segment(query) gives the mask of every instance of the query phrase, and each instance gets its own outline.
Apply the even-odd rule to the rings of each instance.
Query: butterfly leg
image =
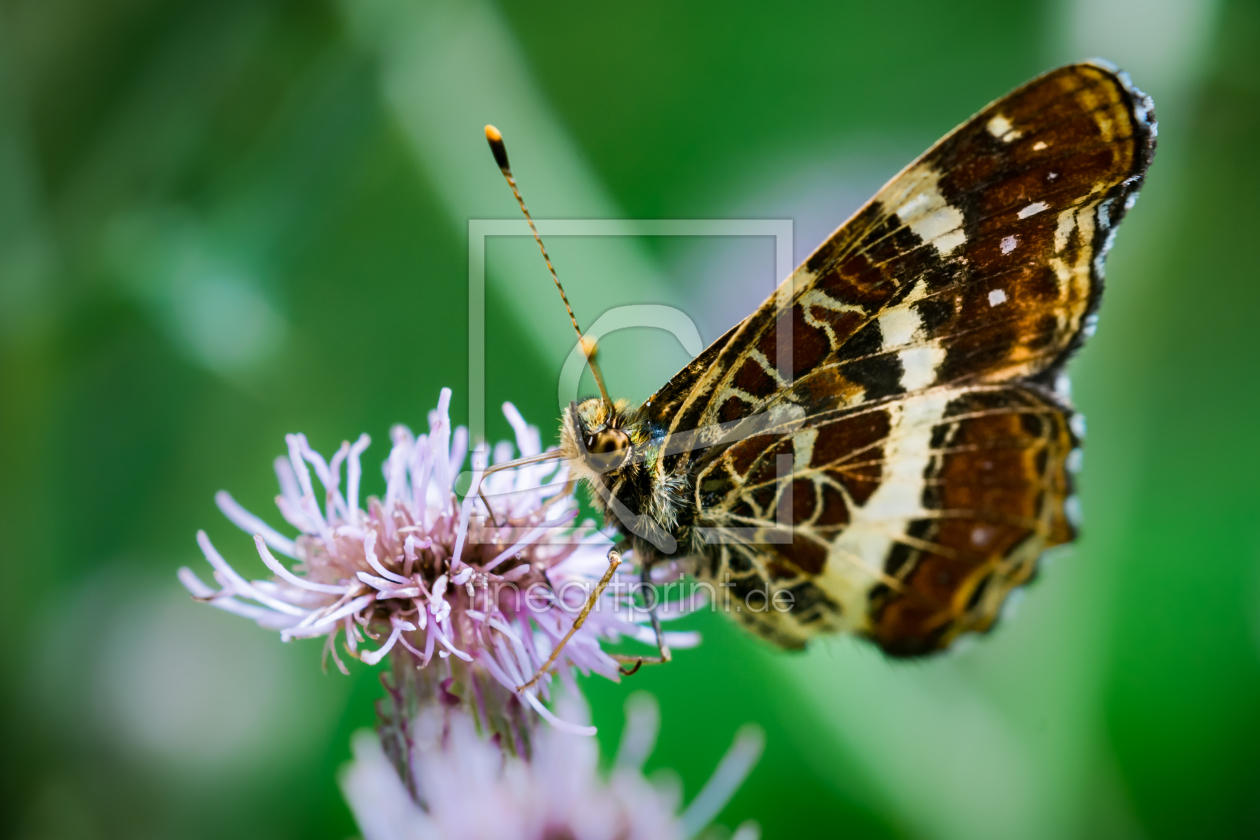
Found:
[[[643,664],[663,664],[672,661],[672,655],[662,630],[658,612],[658,603],[655,597],[649,614],[658,649],[658,655],[649,657],[637,656],[613,655],[613,658],[624,665],[633,663],[629,670],[623,667],[618,669],[622,675],[630,676],[637,672]],[[651,586],[649,564],[644,562],[641,571],[641,581],[644,588]]]
[[[525,683],[517,687],[518,691],[523,692],[534,686],[554,665],[563,649],[572,637],[581,627],[611,580],[615,571],[621,562],[621,551],[616,545],[608,550],[609,566],[603,576],[587,599],[582,609],[569,630],[556,646],[543,666]]]
[[[483,486],[478,486],[478,493],[479,497],[486,509],[490,519],[495,528],[501,527],[498,522],[493,509],[490,504],[487,498]]]
[[[484,483],[486,478],[493,473],[505,470],[514,470],[528,465],[555,460],[560,460],[563,456],[557,451],[550,451],[493,465],[485,469],[478,484],[477,491],[480,499],[486,508],[489,519],[496,527],[501,527],[498,522],[494,511],[489,502],[484,489]]]

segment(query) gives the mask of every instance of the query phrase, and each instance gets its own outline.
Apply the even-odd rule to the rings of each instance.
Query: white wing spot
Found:
[[[1016,236],[1012,235],[1003,238],[1000,243],[1000,249],[1002,254],[1008,254],[1014,250],[1018,244],[1018,240]]]
[[[1058,172],[1050,172],[1047,176],[1047,180],[1052,181],[1058,178]]]
[[[999,289],[991,290],[988,296],[989,304],[992,307],[996,307],[1007,300],[1007,296],[1004,290]]]
[[[1075,495],[1071,495],[1065,500],[1064,507],[1064,513],[1070,525],[1075,528],[1080,528],[1082,522],[1083,516],[1081,504],[1079,498]]]
[[[1047,148],[1047,144],[1043,141],[1038,141],[1031,147],[1035,151],[1039,151],[1043,150]]]
[[[966,242],[966,235],[962,228],[964,218],[960,209],[949,205],[939,188],[940,172],[929,166],[921,164],[913,167],[896,180],[884,202],[886,207],[926,243],[931,243],[941,255],[946,255]]]
[[[1035,202],[1020,210],[1017,214],[1018,218],[1022,220],[1050,208],[1048,204],[1044,202]]]
[[[882,335],[883,349],[887,350],[910,344],[916,337],[916,333],[923,323],[918,312],[908,306],[893,308],[880,315],[878,319]]]
[[[1079,413],[1074,413],[1069,420],[1069,428],[1079,441],[1085,439],[1087,430],[1086,425],[1086,421],[1084,415]]]
[[[989,133],[996,138],[1008,143],[1018,139],[1022,134],[1017,130],[1013,130],[1011,122],[1004,116],[999,114],[991,118],[987,123],[986,127]]]
[[[882,349],[886,351],[896,349],[910,343],[921,337],[917,332],[922,325],[921,315],[912,305],[926,296],[927,289],[925,281],[919,281],[898,305],[886,310],[877,317],[882,337]]]
[[[903,389],[909,392],[926,388],[936,380],[936,372],[946,356],[946,352],[935,340],[922,346],[912,347],[901,351],[897,354],[903,370],[899,383]]]
[[[915,346],[924,339],[922,331],[923,323],[921,315],[912,305],[926,296],[926,284],[920,280],[899,305],[887,310],[878,317],[884,351],[895,351],[902,366],[901,386],[908,392],[925,388],[935,381],[936,371],[945,357],[945,350],[934,340]]]

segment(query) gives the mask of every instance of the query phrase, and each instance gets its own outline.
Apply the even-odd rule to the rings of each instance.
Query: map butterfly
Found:
[[[944,649],[962,633],[989,631],[1011,591],[1031,580],[1044,551],[1075,539],[1073,481],[1082,435],[1064,386],[1063,365],[1093,331],[1102,290],[1103,264],[1121,219],[1133,205],[1154,152],[1157,129],[1151,100],[1108,64],[1093,61],[1055,69],[991,104],[911,163],[804,261],[767,301],[710,346],[639,407],[610,399],[587,348],[602,396],[569,406],[562,425],[559,452],[592,491],[592,500],[645,566],[680,557],[697,579],[730,586],[735,597],[758,591],[791,608],[732,612],[758,634],[786,648],[799,648],[818,634],[848,632],[868,638],[893,657],[918,656]],[[498,131],[486,127],[497,160],[520,200]]]

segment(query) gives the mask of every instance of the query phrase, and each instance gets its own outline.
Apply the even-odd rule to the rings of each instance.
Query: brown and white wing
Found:
[[[854,630],[869,634],[891,653],[915,654],[939,648],[961,630],[987,628],[1009,589],[1028,578],[1042,549],[1074,538],[1064,513],[1071,490],[1065,466],[1075,445],[1069,426],[1070,409],[1050,388],[1064,361],[1091,331],[1102,288],[1103,258],[1152,158],[1156,131],[1152,103],[1112,67],[1082,63],[1054,70],[988,106],[899,174],[802,264],[774,295],[707,354],[706,365],[664,387],[646,407],[684,446],[661,462],[662,471],[693,473],[700,525],[719,530],[765,527],[768,499],[791,486],[794,511],[814,498],[819,515],[793,516],[794,534],[788,543],[760,544],[751,538],[714,546],[712,553],[729,570],[802,589],[803,597],[787,617],[755,616],[768,636],[798,643],[819,630]],[[751,473],[768,463],[750,455],[791,447],[791,468],[769,480]]]
[[[753,314],[720,340],[702,375],[673,379],[650,400],[673,431],[735,421],[766,410],[780,402],[848,407],[937,385],[994,382],[1040,376],[1058,367],[1087,334],[1101,295],[1103,261],[1118,224],[1134,200],[1154,151],[1155,125],[1151,100],[1132,87],[1124,75],[1098,64],[1078,64],[1052,71],[988,106],[907,167],[813,253]]]
[[[1031,579],[1043,550],[1072,540],[1074,533],[1069,506],[1073,452],[1080,456],[1069,413],[1053,394],[1034,384],[932,388],[854,410],[815,415],[798,422],[788,420],[762,434],[739,441],[702,465],[697,483],[710,494],[702,516],[710,549],[703,576],[730,585],[737,616],[780,645],[797,648],[817,633],[847,631],[869,636],[891,655],[919,655],[946,647],[960,632],[989,630],[1010,590]]]

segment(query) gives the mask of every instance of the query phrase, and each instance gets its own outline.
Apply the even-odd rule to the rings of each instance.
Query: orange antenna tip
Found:
[[[505,174],[510,172],[506,149],[501,132],[494,125],[485,125],[485,134],[497,164]]]
[[[596,344],[595,339],[588,339],[583,333],[579,325],[535,224],[525,204],[509,166],[506,150],[501,132],[492,125],[485,125],[486,137],[496,161],[514,195],[531,231],[558,291],[587,359],[588,365],[597,384],[604,402],[611,408],[613,404],[608,396],[601,372],[595,360]]]

